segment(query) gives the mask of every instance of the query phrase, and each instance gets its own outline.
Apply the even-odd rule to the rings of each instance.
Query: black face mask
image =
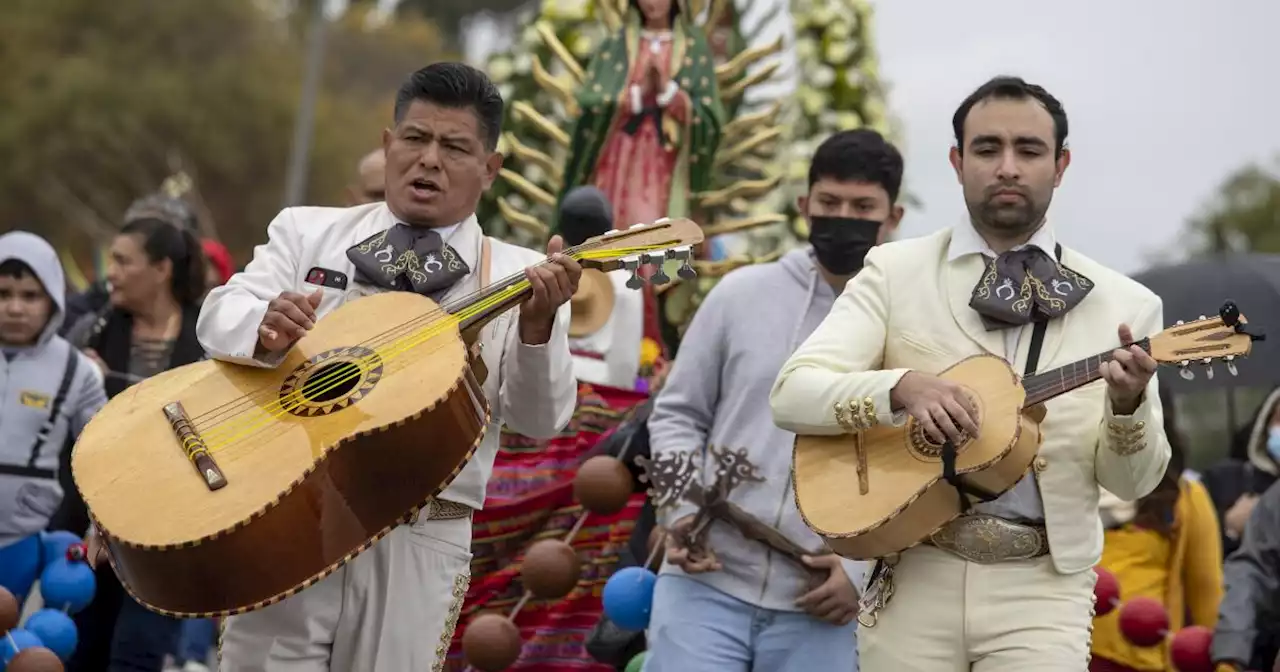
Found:
[[[858,218],[823,216],[809,216],[810,228],[809,239],[817,259],[824,268],[835,275],[853,275],[862,268],[865,256],[876,243],[882,222]]]

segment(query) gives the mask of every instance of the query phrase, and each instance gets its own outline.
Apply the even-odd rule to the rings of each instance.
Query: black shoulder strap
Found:
[[[68,355],[63,377],[50,407],[50,414],[39,430],[34,444],[31,449],[27,466],[35,467],[40,452],[46,442],[56,423],[62,407],[68,395],[77,371],[79,358],[77,349],[68,344]]]
[[[969,483],[955,471],[956,449],[949,440],[943,446],[941,455],[944,480],[956,488],[959,493],[962,513],[967,512],[971,505],[970,497],[981,502],[993,501],[998,495],[988,492]],[[1048,324],[1048,320],[1039,320],[1034,323],[1023,376],[1030,376],[1036,372]],[[1060,262],[1062,257],[1062,245],[1055,244],[1055,256]]]
[[[1047,328],[1047,320],[1038,320],[1034,324],[1024,371],[1024,376],[1030,376],[1036,372]],[[1055,256],[1060,262],[1062,257],[1062,248],[1061,244],[1055,244]]]

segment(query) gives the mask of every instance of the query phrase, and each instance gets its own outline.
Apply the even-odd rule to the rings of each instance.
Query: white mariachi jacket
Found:
[[[260,324],[270,300],[287,291],[309,294],[320,288],[324,294],[316,313],[320,318],[344,303],[382,290],[355,281],[355,268],[345,254],[350,247],[397,223],[388,207],[382,202],[349,208],[299,207],[283,209],[268,226],[268,242],[255,248],[253,260],[224,285],[213,290],[205,300],[197,326],[199,341],[213,358],[250,366],[271,367],[283,358],[254,358]],[[567,340],[569,305],[561,306],[550,340],[542,345],[524,345],[518,336],[518,307],[494,319],[480,333],[481,354],[489,374],[483,386],[493,414],[485,436],[470,462],[438,497],[480,509],[498,447],[499,431],[504,423],[517,433],[536,438],[556,437],[571,418],[576,402],[576,387]],[[444,295],[444,301],[478,290],[484,235],[474,215],[458,225],[446,239],[472,271]],[[489,238],[491,282],[519,272],[545,258],[544,254]],[[345,276],[345,290],[308,283],[308,272],[314,267]]]

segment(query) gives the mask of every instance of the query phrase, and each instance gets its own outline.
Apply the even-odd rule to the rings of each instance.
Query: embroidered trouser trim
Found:
[[[297,595],[263,609],[225,619],[220,648],[220,669],[224,672],[273,672],[284,668],[292,672],[397,672],[441,669],[469,582],[471,527],[470,516],[440,520],[424,520],[399,527],[339,571]]]

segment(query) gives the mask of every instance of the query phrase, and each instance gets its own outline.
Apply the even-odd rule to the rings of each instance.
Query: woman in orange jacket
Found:
[[[1202,484],[1182,475],[1184,461],[1181,437],[1174,422],[1174,405],[1162,385],[1161,394],[1165,417],[1165,430],[1173,452],[1164,478],[1152,493],[1136,502],[1124,502],[1104,490],[1101,505],[1104,528],[1104,551],[1099,565],[1113,573],[1119,582],[1121,603],[1136,597],[1154,598],[1164,604],[1169,617],[1169,633],[1191,625],[1214,627],[1223,590],[1220,530],[1212,500]],[[1091,672],[1160,672],[1173,669],[1169,661],[1168,640],[1155,647],[1139,647],[1127,641],[1119,630],[1119,608],[1094,619]]]

